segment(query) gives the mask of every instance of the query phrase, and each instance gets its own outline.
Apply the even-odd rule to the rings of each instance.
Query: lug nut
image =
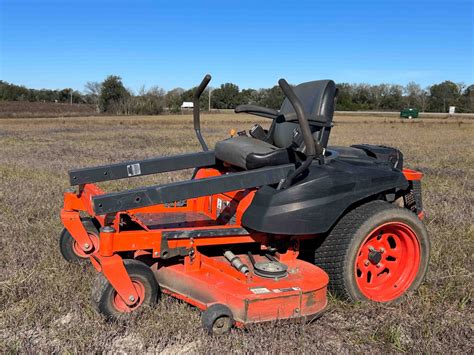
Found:
[[[135,300],[134,296],[132,295],[129,296],[129,301],[132,302],[136,301]]]
[[[375,267],[380,268],[381,266],[381,264],[379,263],[375,265],[377,266]]]
[[[369,247],[369,251],[370,251],[374,252],[375,250],[375,248],[371,246]]]
[[[380,250],[381,253],[384,253],[385,251],[386,250],[382,247]]]
[[[365,266],[369,266],[370,263],[367,259],[364,263]]]

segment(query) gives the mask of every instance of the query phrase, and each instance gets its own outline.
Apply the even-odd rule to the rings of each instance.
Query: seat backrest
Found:
[[[296,94],[302,103],[305,114],[309,122],[315,138],[319,140],[323,147],[327,146],[332,121],[335,107],[335,99],[337,90],[334,81],[330,80],[320,80],[302,83],[293,88]],[[295,111],[287,97],[285,99],[280,109],[281,117],[275,120],[273,135],[273,144],[281,148],[285,148],[290,146],[292,142],[294,129],[299,126]]]

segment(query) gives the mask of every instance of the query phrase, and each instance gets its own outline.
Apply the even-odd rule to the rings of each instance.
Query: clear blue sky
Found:
[[[401,83],[415,81],[425,86],[448,79],[457,82],[474,83],[473,30],[473,0],[437,0],[285,1],[197,1],[100,1],[44,1],[0,0],[0,79],[34,88],[72,88],[82,90],[86,81],[100,81],[108,74],[120,74],[126,86],[135,90],[142,86],[158,85],[168,90],[174,87],[192,88],[207,71],[213,75],[213,87],[225,82],[234,82],[242,88],[271,87],[283,76],[293,83],[320,78],[332,78],[338,82]]]

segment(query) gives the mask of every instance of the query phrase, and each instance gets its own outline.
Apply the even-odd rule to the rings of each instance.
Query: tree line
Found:
[[[181,111],[181,106],[184,101],[192,101],[195,88],[188,89],[176,88],[167,92],[160,87],[142,88],[136,92],[126,88],[119,76],[111,75],[101,82],[87,82],[83,92],[68,88],[60,90],[32,89],[0,81],[0,100],[13,101],[29,101],[95,104],[101,112],[112,114],[159,114],[165,111],[176,113]],[[337,84],[339,90],[337,109],[341,111],[360,111],[364,110],[387,111],[398,111],[406,106],[416,108],[423,112],[447,112],[450,106],[456,106],[456,112],[474,112],[474,85],[467,85],[450,81],[445,81],[423,89],[418,83],[410,82],[405,86],[394,84],[381,84],[377,85],[341,83]],[[279,86],[260,89],[241,89],[234,83],[225,83],[216,88],[205,91],[201,98],[201,107],[204,111],[209,108],[209,93],[211,97],[210,104],[211,109],[231,109],[241,104],[251,104],[278,109],[283,101],[284,96]]]

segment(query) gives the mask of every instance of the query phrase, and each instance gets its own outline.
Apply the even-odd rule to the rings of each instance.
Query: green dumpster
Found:
[[[402,118],[406,118],[410,119],[414,118],[418,118],[419,114],[419,110],[415,108],[405,108],[400,111],[400,117]]]

